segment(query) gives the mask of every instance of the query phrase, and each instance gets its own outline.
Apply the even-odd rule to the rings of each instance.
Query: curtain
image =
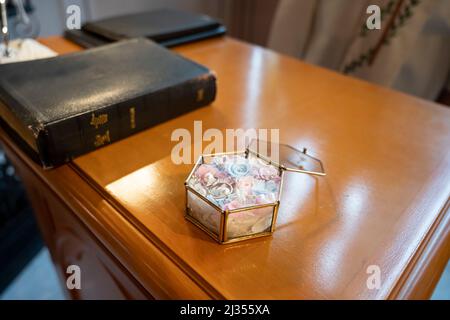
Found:
[[[448,82],[450,66],[450,0],[363,0],[359,1],[347,0],[280,0],[274,19],[267,46],[276,50],[334,70],[425,98],[435,100]],[[370,4],[377,4],[381,9],[381,30],[369,30],[366,26],[366,20],[369,16],[365,11]]]
[[[222,0],[218,2],[218,15],[224,22],[228,29],[229,34],[234,37],[247,41],[261,45],[266,45],[271,26],[271,22],[277,7],[279,0]]]

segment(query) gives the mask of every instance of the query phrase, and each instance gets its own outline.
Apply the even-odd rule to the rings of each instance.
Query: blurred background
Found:
[[[29,21],[24,21],[24,15],[17,8],[18,0],[9,0],[7,4],[12,38],[30,37],[35,38],[53,35],[62,35],[66,27],[66,7],[75,4],[81,8],[81,22],[166,7],[186,10],[206,14],[223,21],[228,30],[228,35],[327,68],[446,105],[450,105],[450,1],[444,0],[230,0],[21,0]],[[0,299],[64,299],[48,253],[42,241],[24,192],[18,177],[0,149]],[[367,14],[366,9],[371,4],[377,4],[381,9],[382,30],[368,30],[366,26]],[[432,297],[436,299],[450,299],[450,268],[448,265]]]
[[[331,1],[311,0],[167,0],[38,0],[22,0],[31,20],[31,27],[24,27],[13,5],[16,0],[9,0],[13,36],[45,37],[50,35],[63,34],[67,15],[65,10],[69,5],[76,4],[81,8],[81,22],[166,7],[176,8],[206,14],[219,19],[225,24],[231,36],[287,54],[315,64],[415,95],[420,97],[450,105],[450,81],[449,77],[450,61],[450,2],[446,0],[338,0]],[[366,29],[367,7],[374,4],[381,8],[382,30],[370,30]]]

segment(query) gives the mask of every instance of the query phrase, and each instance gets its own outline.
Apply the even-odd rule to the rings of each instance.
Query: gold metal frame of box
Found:
[[[223,153],[205,154],[200,156],[189,175],[185,181],[186,201],[186,206],[185,218],[203,231],[215,240],[221,244],[225,244],[247,240],[261,237],[270,236],[274,232],[281,198],[285,171],[290,171],[310,174],[314,175],[325,176],[324,172],[313,172],[301,170],[297,170],[289,169],[263,156],[248,149],[244,151],[222,152]],[[249,206],[244,208],[229,210],[223,210],[214,203],[188,185],[188,182],[199,165],[204,163],[204,157],[214,157],[222,155],[230,155],[245,154],[246,159],[249,153],[251,153],[267,162],[267,163],[279,167],[281,179],[280,184],[280,188],[276,202],[267,204]],[[234,213],[257,209],[264,208],[267,207],[273,207],[272,219],[270,229],[270,231],[262,232],[229,239],[227,235],[227,228],[228,216]],[[188,206],[188,192],[191,192],[203,201],[219,212],[221,215],[219,230],[219,235],[213,232],[189,214],[190,209]],[[322,170],[323,171],[323,166],[320,160],[309,156],[319,162]],[[302,152],[306,154],[306,149]]]

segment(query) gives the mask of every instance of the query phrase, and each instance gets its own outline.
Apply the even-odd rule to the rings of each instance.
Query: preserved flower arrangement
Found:
[[[201,156],[191,172],[185,183],[187,196],[186,213],[186,218],[206,232],[220,243],[228,243],[271,234],[274,230],[281,194],[283,175],[284,171],[289,169],[256,152],[252,148],[248,148],[243,152],[228,153],[205,155]],[[298,166],[294,171],[323,175],[323,172],[309,172]]]

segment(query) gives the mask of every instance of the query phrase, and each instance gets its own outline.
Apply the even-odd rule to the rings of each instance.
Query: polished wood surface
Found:
[[[20,159],[66,203],[83,223],[143,287],[155,298],[320,298],[428,298],[450,254],[450,182],[450,110],[439,105],[316,67],[282,55],[228,38],[200,42],[176,48],[179,53],[214,70],[218,78],[218,98],[212,105],[172,120],[77,159],[72,163],[50,171],[43,171],[25,157],[6,136],[1,135],[9,151]],[[271,237],[222,246],[184,219],[184,180],[191,169],[191,165],[175,165],[171,160],[171,132],[178,128],[192,129],[194,120],[203,120],[203,130],[210,128],[273,128],[280,129],[280,140],[298,148],[306,147],[324,162],[328,176],[321,178],[292,173],[287,174],[275,234]],[[49,38],[41,41],[59,52],[76,51],[78,47],[60,38]],[[381,288],[372,290],[367,287],[367,267],[377,265],[381,271]]]

